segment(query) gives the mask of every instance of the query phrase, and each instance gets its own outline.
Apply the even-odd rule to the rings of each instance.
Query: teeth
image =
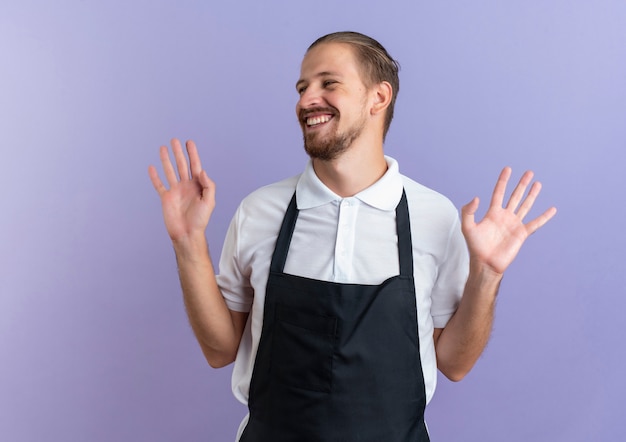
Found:
[[[325,116],[321,116],[311,117],[307,118],[306,123],[308,126],[312,126],[328,122],[331,118],[331,116],[327,115],[323,115]]]

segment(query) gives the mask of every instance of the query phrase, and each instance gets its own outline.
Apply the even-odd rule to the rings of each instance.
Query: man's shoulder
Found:
[[[295,191],[300,175],[296,175],[285,179],[259,188],[252,192],[243,199],[239,207],[239,212],[249,216],[262,216],[273,212],[284,213]]]
[[[457,215],[458,211],[452,202],[444,195],[408,177],[401,174],[405,191],[406,191],[408,203],[414,205],[428,206],[428,210],[435,210]]]

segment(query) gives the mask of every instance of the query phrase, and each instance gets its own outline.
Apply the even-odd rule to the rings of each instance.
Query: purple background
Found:
[[[423,2],[362,0],[350,2],[102,1],[4,1],[0,5],[0,129],[3,165],[0,180],[0,437],[4,441],[231,441],[245,410],[230,394],[230,368],[212,371],[205,362],[186,321],[171,248],[160,215],[160,204],[147,176],[147,165],[158,163],[158,146],[175,137],[196,139],[206,168],[218,184],[218,206],[208,232],[213,257],[218,258],[228,222],[241,198],[257,187],[300,172],[306,160],[294,114],[300,60],[308,44],[324,33],[351,28],[377,37],[401,63],[401,90],[386,150],[400,161],[402,172],[449,196],[459,208],[476,194],[486,203],[499,170],[508,163],[516,176],[531,167],[545,186],[535,214],[554,204],[560,209],[555,219],[529,240],[503,282],[492,340],[472,373],[458,385],[442,380],[426,415],[434,441],[620,441],[626,429],[623,331],[626,285],[624,217],[626,125],[626,4],[622,1],[475,1]]]

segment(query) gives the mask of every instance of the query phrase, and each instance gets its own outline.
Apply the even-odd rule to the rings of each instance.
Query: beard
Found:
[[[362,119],[340,133],[336,127],[330,134],[325,136],[316,132],[309,133],[305,133],[303,137],[305,152],[313,159],[318,159],[324,161],[330,161],[335,159],[349,149],[352,144],[361,134],[365,125],[364,119]],[[333,124],[339,124],[339,117],[335,113]]]

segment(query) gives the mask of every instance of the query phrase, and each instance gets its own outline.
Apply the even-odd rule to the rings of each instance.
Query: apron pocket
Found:
[[[337,324],[337,318],[306,313],[281,305],[276,305],[276,320],[272,348],[272,370],[278,382],[287,386],[308,390],[323,392],[331,392],[333,355],[335,348],[335,335]]]

